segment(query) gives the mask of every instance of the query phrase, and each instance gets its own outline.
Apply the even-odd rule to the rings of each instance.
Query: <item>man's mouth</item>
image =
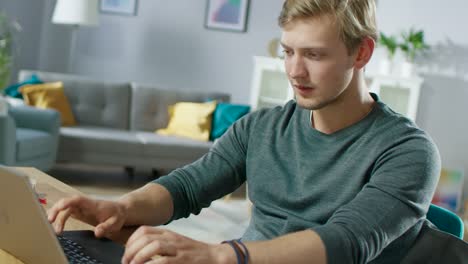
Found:
[[[311,96],[316,89],[314,87],[306,85],[294,84],[293,86],[297,93],[303,96]]]
[[[310,86],[302,85],[294,84],[296,85],[293,85],[295,88],[302,91],[313,90],[314,88]]]
[[[302,85],[293,85],[297,88],[300,89],[310,89],[313,87]]]

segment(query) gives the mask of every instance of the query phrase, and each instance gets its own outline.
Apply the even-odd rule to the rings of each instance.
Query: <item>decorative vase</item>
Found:
[[[390,75],[392,71],[392,61],[388,59],[384,59],[380,61],[379,68],[379,73],[382,75]]]
[[[414,63],[406,61],[404,61],[401,66],[401,76],[407,78],[411,77],[415,75],[415,68]]]

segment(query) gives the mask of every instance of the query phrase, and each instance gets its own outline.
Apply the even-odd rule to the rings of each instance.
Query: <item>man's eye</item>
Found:
[[[309,52],[305,54],[307,55],[306,56],[309,58],[316,59],[318,59],[322,56],[318,53],[314,52]]]
[[[283,52],[286,56],[290,56],[294,54],[293,53],[291,50],[283,50]]]

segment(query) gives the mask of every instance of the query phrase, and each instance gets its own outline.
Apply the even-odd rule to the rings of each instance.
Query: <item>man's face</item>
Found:
[[[340,39],[337,27],[328,16],[320,16],[322,17],[292,21],[284,27],[281,42],[285,52],[285,64],[286,72],[293,88],[298,105],[307,109],[318,110],[337,101],[349,85],[353,76],[353,66],[356,55],[354,53],[350,55],[343,41]]]

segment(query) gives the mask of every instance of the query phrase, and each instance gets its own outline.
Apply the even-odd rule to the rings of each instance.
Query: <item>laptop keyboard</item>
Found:
[[[103,263],[86,254],[84,248],[80,245],[72,240],[62,236],[58,235],[57,237],[70,264],[101,264]]]

